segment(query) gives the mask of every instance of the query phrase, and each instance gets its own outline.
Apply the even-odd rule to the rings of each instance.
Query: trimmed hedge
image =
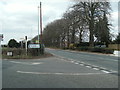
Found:
[[[77,43],[73,45],[76,47],[88,47],[89,46],[89,42],[80,42],[82,43]]]
[[[7,49],[3,49],[2,51],[2,55],[7,55],[7,52],[12,52],[14,54],[11,56],[15,56],[26,55],[26,50],[25,49],[17,48],[9,48]],[[44,49],[29,49],[28,47],[27,53],[28,55],[37,56],[41,54],[44,54]]]
[[[3,49],[2,51],[2,55],[7,55],[7,52],[12,52],[13,54],[13,56],[20,55],[24,55],[26,53],[25,49],[15,48],[9,48],[7,49]]]
[[[32,48],[30,49],[28,49],[28,54],[33,56],[37,56],[41,54],[44,54],[44,49]]]
[[[102,48],[94,47],[77,47],[75,50],[83,51],[96,52],[100,53],[113,54],[114,50],[106,48]]]

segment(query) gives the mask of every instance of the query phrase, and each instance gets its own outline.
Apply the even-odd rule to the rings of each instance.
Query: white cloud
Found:
[[[116,12],[111,13],[113,19],[118,20],[118,11]]]

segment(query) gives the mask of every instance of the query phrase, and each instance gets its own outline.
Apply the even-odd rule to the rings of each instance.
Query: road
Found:
[[[96,53],[97,54],[93,53],[81,52],[74,51],[66,50],[63,51],[63,50],[46,49],[46,51],[51,53],[55,55],[56,56],[70,60],[74,61],[79,63],[82,62],[86,64],[90,64],[94,66],[94,65],[98,67],[102,67],[107,69],[113,71],[117,72],[118,70],[118,57],[116,57],[104,54],[100,54]]]
[[[94,54],[82,52],[77,52],[60,50],[50,49],[46,49],[46,51],[51,53],[55,55],[55,56],[47,58],[38,59],[32,60],[3,60],[2,64],[3,68],[3,76],[2,87],[5,88],[118,88],[118,77],[117,73],[118,69],[118,61],[117,57],[109,56],[108,55]]]

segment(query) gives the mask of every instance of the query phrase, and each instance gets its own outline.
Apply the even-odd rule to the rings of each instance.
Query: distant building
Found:
[[[1,42],[2,40],[3,42],[3,34],[0,34],[0,44]]]
[[[3,34],[0,34],[0,60],[1,58],[1,41],[3,41]]]
[[[3,41],[3,34],[0,34],[0,49],[1,47],[1,41]]]

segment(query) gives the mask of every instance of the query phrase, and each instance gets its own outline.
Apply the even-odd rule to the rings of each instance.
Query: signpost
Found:
[[[38,44],[30,44],[29,43],[28,48],[40,48],[40,45]]]
[[[7,52],[7,56],[12,56],[13,54],[13,52]]]

